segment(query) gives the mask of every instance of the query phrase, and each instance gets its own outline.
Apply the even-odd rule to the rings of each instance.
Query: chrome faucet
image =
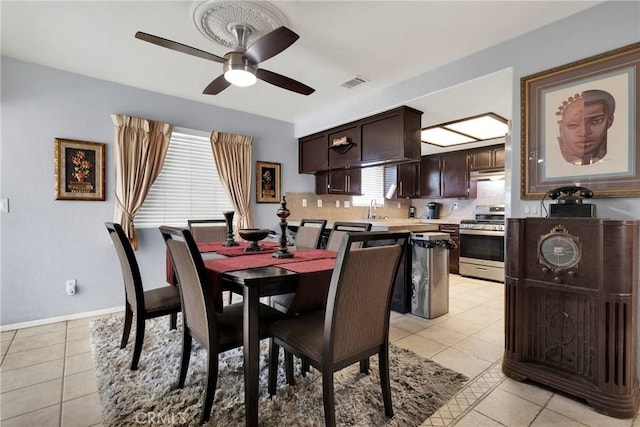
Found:
[[[376,214],[375,213],[377,209],[377,205],[375,199],[371,199],[369,209],[368,215],[368,219],[374,219],[376,218]]]

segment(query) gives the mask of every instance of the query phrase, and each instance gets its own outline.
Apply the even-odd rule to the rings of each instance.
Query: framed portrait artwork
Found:
[[[539,199],[552,189],[562,186],[586,186],[594,192],[594,197],[640,197],[640,148],[638,140],[640,121],[639,89],[640,85],[640,42],[592,57],[521,78],[521,121],[522,125],[521,144],[521,195],[523,199]]]
[[[55,196],[56,200],[72,200],[105,201],[105,144],[56,138],[54,149],[54,166]]]
[[[280,203],[281,195],[281,167],[280,163],[274,163],[258,161],[256,163],[256,202],[261,203]]]

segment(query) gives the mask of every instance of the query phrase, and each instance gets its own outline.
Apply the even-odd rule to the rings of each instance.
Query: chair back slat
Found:
[[[331,349],[331,360],[338,361],[381,344],[387,339],[391,294],[407,233],[396,233],[394,237],[388,233],[355,232],[347,234],[343,237],[331,282],[325,317],[325,350]],[[375,239],[385,245],[354,248],[354,244],[369,245]],[[386,240],[381,240],[384,235]]]
[[[133,311],[144,307],[144,293],[140,271],[133,249],[128,239],[120,225],[116,223],[107,222],[105,224],[116,250],[121,267],[125,290],[126,298]]]
[[[161,231],[170,254],[179,281],[181,294],[183,315],[186,323],[192,334],[199,342],[208,347],[210,343],[210,339],[216,331],[208,328],[216,328],[215,305],[215,299],[214,290],[209,286],[202,286],[205,281],[205,268],[201,255],[189,230],[181,230],[169,227],[160,227]]]
[[[299,226],[297,232],[295,241],[295,245],[297,249],[316,249],[318,248],[323,230],[324,229],[320,227],[306,226]]]
[[[199,243],[204,242],[218,242],[225,241],[227,237],[227,232],[226,221],[223,219],[213,219],[211,220],[188,220],[188,225],[191,233],[195,241]]]

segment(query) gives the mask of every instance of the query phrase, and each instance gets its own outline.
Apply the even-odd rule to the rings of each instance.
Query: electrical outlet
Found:
[[[397,204],[397,208],[400,209],[401,209],[401,202],[398,202]]]
[[[336,202],[336,208],[339,208],[340,206],[340,201],[338,200],[336,200],[335,204]]]
[[[4,199],[0,199],[0,213],[8,213],[9,211],[9,199],[7,198],[2,198]]]
[[[307,199],[302,199],[302,207],[307,207]]]
[[[458,208],[458,203],[453,203],[453,210],[459,209]]]
[[[344,201],[343,205],[345,209],[346,208],[350,208],[350,202],[348,201]]]
[[[66,281],[66,291],[67,295],[74,295],[76,292],[76,281],[75,279],[71,279]]]
[[[319,199],[317,201],[317,206],[318,208],[322,208],[322,201],[323,200]]]

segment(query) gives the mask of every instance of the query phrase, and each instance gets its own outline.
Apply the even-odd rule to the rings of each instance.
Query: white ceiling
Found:
[[[222,72],[223,65],[152,45],[134,38],[135,31],[142,31],[183,43],[222,56],[229,50],[205,38],[193,23],[193,8],[202,2],[158,1],[13,1],[1,0],[1,55],[126,85],[209,104],[295,123],[336,105],[382,89],[538,28],[595,5],[600,1],[277,1],[270,2],[285,16],[288,27],[300,35],[300,39],[285,51],[261,64],[263,68],[291,77],[317,89],[311,96],[304,96],[281,89],[261,81],[249,88],[230,87],[217,96],[202,95],[203,89]],[[425,112],[422,126],[430,125],[491,111],[511,119],[511,72],[505,71],[426,96],[406,104]],[[339,84],[357,75],[370,81],[353,89],[342,88]]]

